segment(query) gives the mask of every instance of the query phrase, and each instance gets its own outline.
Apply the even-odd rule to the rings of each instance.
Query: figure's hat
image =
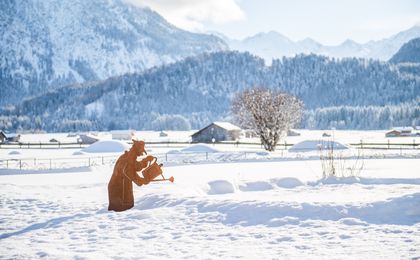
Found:
[[[147,151],[146,153],[144,146],[145,148],[145,144],[144,141],[131,140],[133,141],[133,146],[139,153],[139,154],[143,155],[141,154],[146,154],[147,156]]]

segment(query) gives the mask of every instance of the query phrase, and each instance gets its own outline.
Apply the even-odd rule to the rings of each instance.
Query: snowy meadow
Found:
[[[420,149],[363,150],[363,165],[359,171],[348,174],[324,177],[318,151],[292,152],[284,149],[268,154],[260,146],[208,145],[186,145],[146,145],[146,150],[164,163],[164,176],[175,178],[175,183],[161,182],[134,188],[135,205],[133,209],[119,213],[107,211],[108,201],[107,185],[113,170],[113,160],[98,164],[60,167],[35,167],[29,164],[20,169],[16,165],[7,169],[3,163],[0,169],[0,258],[8,259],[47,258],[57,259],[82,258],[123,258],[170,259],[189,258],[197,259],[256,258],[325,258],[332,259],[355,258],[390,258],[417,259],[420,255]],[[86,158],[97,156],[116,159],[121,152],[104,152],[99,148],[89,152],[82,152],[87,148],[49,149],[1,148],[0,159],[23,158]],[[337,131],[334,137],[344,143],[360,140],[383,141],[383,133],[367,132]],[[288,143],[295,143],[301,140],[320,138],[321,131],[303,131],[300,137],[286,137]],[[349,169],[358,160],[353,149],[342,157]],[[28,140],[60,138],[60,134],[22,136]],[[146,140],[158,140],[158,132],[138,132]],[[191,133],[168,133],[179,141]]]
[[[405,259],[420,260],[420,21],[420,0],[381,1],[380,9],[375,1],[304,1],[179,0],[163,1],[127,0],[13,0],[0,3],[0,259]],[[164,174],[148,183],[162,169]],[[145,151],[149,157],[134,158]],[[110,200],[112,208],[123,212],[108,211]]]

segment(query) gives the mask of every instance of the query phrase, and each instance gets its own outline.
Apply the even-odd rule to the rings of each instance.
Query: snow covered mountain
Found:
[[[244,52],[247,51],[260,57],[268,61],[274,58],[278,58],[284,56],[292,56],[300,51],[297,44],[292,41],[285,36],[274,31],[271,31],[267,33],[261,33],[254,35],[256,36],[249,37],[241,41],[235,40],[228,41],[230,49]]]
[[[400,50],[390,59],[390,62],[397,63],[420,63],[420,38],[416,38],[411,40],[402,46]]]
[[[57,87],[70,83],[78,83],[106,78],[127,73],[139,72],[151,67],[176,61],[188,56],[227,49],[226,44],[219,38],[207,35],[191,33],[177,28],[168,23],[158,14],[150,9],[133,6],[121,0],[45,0],[41,1],[21,0],[0,1],[0,87],[2,91],[0,105],[15,104],[25,97],[44,93],[47,89]]]
[[[142,73],[129,74],[79,86],[66,86],[21,103],[14,109],[0,111],[0,129],[42,129],[52,131],[59,131],[131,129],[180,130],[198,129],[212,122],[229,118],[231,99],[238,91],[255,86],[264,86],[280,89],[297,96],[303,100],[307,111],[302,126],[309,128],[328,129],[332,128],[371,129],[388,128],[393,125],[420,125],[419,112],[420,78],[409,73],[400,73],[399,67],[387,62],[356,58],[338,60],[322,56],[310,55],[300,55],[273,61],[271,66],[266,66],[261,58],[246,53],[230,52],[218,52],[184,59],[178,62],[150,69]]]
[[[311,53],[334,57],[359,57],[386,60],[390,59],[399,49],[403,44],[414,38],[420,37],[420,24],[408,29],[386,39],[360,44],[348,39],[341,44],[336,46],[329,46],[323,45],[310,38],[295,42],[289,39],[285,36],[277,32],[273,31],[266,33],[260,33],[254,36],[246,38],[243,40],[237,40],[227,39],[230,49],[241,51],[248,51],[263,58],[269,62],[275,58],[280,58],[284,56],[289,57],[301,53],[307,54]]]

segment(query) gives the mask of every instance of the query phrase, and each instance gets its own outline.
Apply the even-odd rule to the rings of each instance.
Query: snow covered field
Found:
[[[271,157],[259,151],[255,151],[255,156],[231,160],[225,156],[195,162],[185,161],[182,154],[174,151],[170,153],[175,159],[164,167],[165,177],[175,176],[175,183],[156,183],[134,188],[135,204],[133,209],[120,213],[108,212],[107,184],[113,169],[112,164],[64,169],[27,169],[23,171],[0,168],[0,259],[19,259],[44,257],[55,259],[82,258],[118,258],[177,259],[181,258],[204,259],[229,259],[238,257],[252,259],[311,258],[325,258],[332,259],[355,258],[419,259],[420,255],[420,161],[417,151],[411,151],[408,156],[395,155],[385,159],[379,156],[366,157],[362,171],[358,175],[345,178],[322,178],[321,161],[312,156],[282,157],[280,151]],[[20,149],[21,156],[54,157],[71,156],[77,149]],[[173,147],[159,147],[148,150],[151,154],[169,152]],[[0,149],[1,158],[9,157],[10,149]],[[233,150],[232,146],[225,148],[215,145],[218,150]],[[356,161],[354,159],[346,159],[349,166]]]

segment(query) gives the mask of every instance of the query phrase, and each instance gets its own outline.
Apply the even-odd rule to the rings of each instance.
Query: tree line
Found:
[[[181,130],[198,129],[215,120],[231,120],[233,116],[230,110],[231,102],[236,93],[257,86],[263,86],[288,93],[301,99],[305,105],[300,127],[308,128],[377,129],[403,125],[419,124],[419,115],[420,77],[416,74],[417,66],[408,67],[369,59],[353,58],[337,59],[314,55],[298,55],[292,58],[275,59],[269,67],[261,59],[248,53],[230,52],[219,52],[188,58],[175,63],[154,68],[142,73],[124,75],[108,79],[104,81],[66,86],[27,100],[14,107],[2,108],[0,115],[0,128],[8,130],[40,128],[49,131],[89,130],[136,129],[147,129],[162,130],[161,128]]]

